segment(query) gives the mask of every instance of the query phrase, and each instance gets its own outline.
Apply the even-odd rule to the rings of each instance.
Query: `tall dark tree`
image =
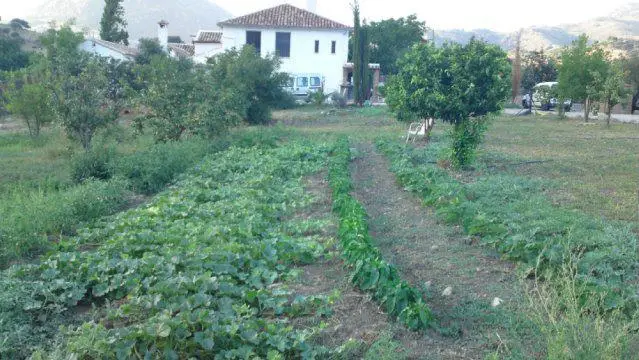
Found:
[[[392,19],[388,19],[377,22],[371,22],[368,26],[368,31],[369,41],[371,45],[370,56],[371,62],[380,64],[381,71],[385,74],[394,74],[398,72],[397,61],[405,53],[415,44],[422,42],[424,34],[427,29],[423,21],[418,21],[417,17],[413,14],[405,18]]]
[[[128,39],[129,35],[126,29],[127,23],[124,17],[124,9],[122,5],[122,0],[105,0],[105,5],[103,14],[100,23],[100,37],[104,40],[116,43],[121,43],[128,46]]]
[[[23,39],[19,38],[11,38],[3,36],[0,36],[0,71],[13,71],[24,67],[28,65],[29,57],[27,53],[22,50]]]
[[[521,42],[522,30],[520,30],[517,35],[515,51],[515,57],[512,63],[512,73],[511,78],[512,82],[511,91],[511,96],[513,103],[520,92],[521,76]]]
[[[370,76],[368,66],[370,54],[370,48],[368,38],[368,31],[367,26],[361,26],[360,19],[360,11],[358,1],[355,1],[353,5],[354,24],[353,43],[353,90],[355,103],[361,106],[367,100],[370,89]]]
[[[558,76],[557,64],[555,60],[547,55],[543,51],[532,51],[526,54],[525,55],[522,60],[523,69],[521,77],[521,86],[526,92],[530,92],[536,84],[543,82],[556,81]]]

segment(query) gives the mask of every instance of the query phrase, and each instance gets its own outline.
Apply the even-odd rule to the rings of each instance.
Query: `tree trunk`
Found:
[[[590,106],[590,101],[588,96],[585,100],[584,107],[584,121],[587,122],[588,122],[589,118]]]

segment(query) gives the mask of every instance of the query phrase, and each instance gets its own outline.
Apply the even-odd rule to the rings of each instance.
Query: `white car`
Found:
[[[537,107],[543,110],[549,110],[557,106],[557,99],[554,97],[550,97],[547,101],[544,97],[542,93],[542,89],[546,88],[546,91],[553,91],[556,86],[557,86],[558,82],[543,82],[535,85],[533,88],[532,102],[533,106]],[[564,101],[563,106],[566,111],[570,111],[572,104],[572,100],[569,99]]]

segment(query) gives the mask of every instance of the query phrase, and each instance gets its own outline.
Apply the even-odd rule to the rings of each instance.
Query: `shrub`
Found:
[[[322,88],[317,91],[312,91],[307,94],[307,102],[311,103],[314,105],[319,106],[323,105],[326,101],[331,95],[329,94],[325,94]]]
[[[115,149],[111,147],[98,149],[76,155],[72,160],[71,167],[71,178],[73,182],[80,183],[88,179],[107,180],[111,178],[113,174],[112,163],[115,157]]]
[[[346,107],[347,104],[347,100],[345,96],[340,93],[336,91],[337,92],[333,92],[330,96],[331,100],[334,105],[339,107],[342,108]]]
[[[130,181],[131,189],[137,193],[152,194],[161,190],[179,174],[183,172],[194,164],[198,160],[202,159],[206,153],[210,151],[212,147],[209,142],[203,141],[189,140],[191,141],[161,143],[155,144],[146,150],[136,152],[130,155],[120,157],[114,164],[114,172]]]
[[[5,268],[9,261],[26,256],[31,256],[41,253],[50,247],[52,243],[49,238],[72,234],[81,223],[90,221],[115,212],[128,202],[128,183],[120,179],[115,179],[107,182],[89,181],[64,191],[50,193],[34,192],[28,192],[14,195],[7,201],[0,202],[0,211],[3,215],[0,219],[0,268]]]
[[[230,50],[209,59],[210,69],[214,84],[224,89],[233,89],[236,93],[236,103],[244,105],[245,109],[244,117],[249,124],[268,124],[271,120],[270,110],[283,101],[290,101],[290,94],[284,90],[284,86],[289,82],[289,74],[279,72],[280,63],[277,58],[270,56],[263,58],[255,50],[252,46],[245,46],[240,50]]]

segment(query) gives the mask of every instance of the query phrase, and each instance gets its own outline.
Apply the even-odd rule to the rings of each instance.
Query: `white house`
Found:
[[[192,44],[194,48],[193,60],[198,63],[206,63],[207,59],[223,51],[222,38],[222,32],[209,30],[200,30],[192,40]]]
[[[347,63],[348,53],[348,43],[350,27],[318,15],[310,11],[298,8],[288,4],[284,4],[221,22],[217,25],[222,29],[222,46],[223,50],[243,47],[246,43],[252,45],[264,56],[268,54],[278,54],[282,61],[281,71],[293,74],[321,74],[325,92],[339,91],[344,80],[343,67]]]
[[[117,60],[128,61],[132,61],[139,53],[137,49],[120,44],[98,39],[85,39],[78,47],[82,50],[104,57],[110,57]]]

